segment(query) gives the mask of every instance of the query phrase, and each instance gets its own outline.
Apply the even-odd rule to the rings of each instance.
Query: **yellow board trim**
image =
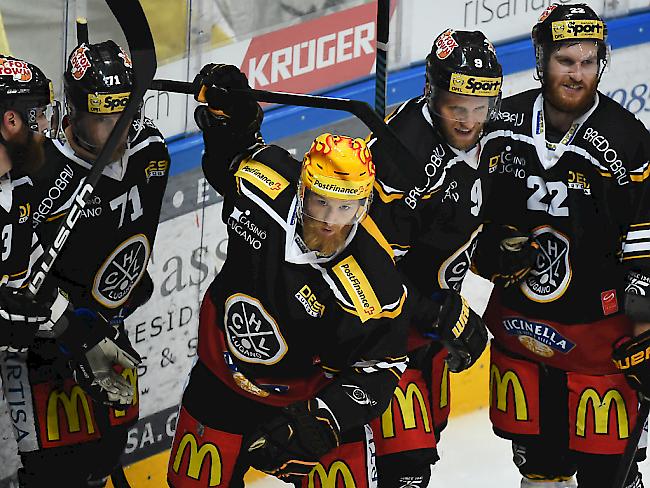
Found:
[[[251,183],[271,198],[275,199],[283,190],[289,186],[289,182],[277,172],[269,167],[257,161],[248,158],[241,161],[235,177],[241,178]]]
[[[382,308],[371,285],[356,260],[353,256],[349,256],[333,266],[333,271],[348,293],[352,300],[358,315],[363,323],[370,319],[375,317],[382,312]]]
[[[12,55],[10,48],[8,39],[5,31],[4,24],[1,11],[0,14],[0,53],[7,55]]]

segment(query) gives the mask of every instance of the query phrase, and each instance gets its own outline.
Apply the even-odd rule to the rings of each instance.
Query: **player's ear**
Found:
[[[6,140],[10,140],[14,139],[17,135],[23,132],[24,128],[24,124],[21,117],[19,113],[13,110],[7,110],[2,117],[2,123],[0,129],[2,131],[2,135]]]

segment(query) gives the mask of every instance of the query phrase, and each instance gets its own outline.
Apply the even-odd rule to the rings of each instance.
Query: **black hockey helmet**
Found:
[[[448,29],[437,37],[426,60],[426,79],[427,83],[425,91],[430,109],[435,113],[435,100],[438,90],[464,95],[486,97],[490,98],[490,110],[489,117],[493,115],[499,104],[503,78],[501,65],[498,61],[494,47],[481,31],[456,31],[452,29]]]
[[[126,52],[111,39],[97,44],[82,43],[70,54],[64,76],[64,83],[67,112],[74,139],[78,146],[97,156],[128,102],[134,85],[134,74],[130,58]],[[113,157],[116,158],[123,154],[127,141],[127,133],[124,134],[124,144],[120,144]],[[142,118],[142,111],[135,117]]]
[[[58,103],[54,101],[52,83],[37,66],[26,61],[0,54],[0,115],[9,110],[14,110],[20,114],[24,121],[32,131],[39,132],[47,129],[39,126],[39,117],[42,115],[46,117],[50,125],[49,129],[55,131],[58,127],[59,114]]]
[[[127,104],[134,82],[134,76],[131,61],[127,53],[112,40],[96,44],[82,43],[73,51],[69,57],[64,77],[66,103],[77,111],[98,114],[110,114],[122,112]]]
[[[594,41],[598,47],[599,79],[608,62],[609,51],[606,43],[607,35],[607,26],[591,7],[584,3],[570,5],[552,4],[543,12],[532,30],[532,40],[535,48],[537,77],[543,82],[543,77],[550,55],[554,50],[566,45],[573,44],[582,41]]]

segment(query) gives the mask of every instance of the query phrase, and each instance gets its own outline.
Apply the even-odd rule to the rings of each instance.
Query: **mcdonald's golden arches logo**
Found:
[[[511,370],[502,375],[496,365],[492,364],[490,371],[490,404],[493,405],[496,400],[496,408],[500,411],[506,413],[508,409],[508,395],[509,387],[512,386],[515,412],[515,417],[517,421],[529,421],[528,407],[526,397],[520,380],[516,373]]]
[[[178,474],[186,448],[189,448],[189,457],[186,475],[192,479],[199,480],[204,462],[209,454],[209,460],[210,464],[208,486],[211,487],[220,485],[222,477],[222,467],[221,456],[218,447],[211,443],[205,443],[199,449],[197,439],[193,433],[187,432],[180,441],[176,452],[172,466],[173,471]]]
[[[126,368],[121,372],[121,376],[125,378],[133,388],[134,393],[131,405],[138,405],[138,397],[137,374],[135,369]],[[126,416],[126,410],[119,410],[115,409],[115,417],[118,418]]]
[[[615,410],[617,416],[618,434],[619,439],[625,439],[629,437],[629,427],[627,411],[625,401],[620,392],[614,389],[608,390],[602,398],[594,388],[588,388],[583,391],[580,397],[578,404],[576,422],[576,435],[582,437],[586,437],[586,429],[588,410],[588,405],[591,404],[593,410],[595,434],[609,434],[610,413],[613,402]]]
[[[76,433],[81,431],[82,424],[79,409],[79,404],[81,406],[85,421],[86,427],[86,431],[89,435],[95,433],[95,428],[89,405],[88,399],[80,386],[76,385],[72,387],[69,395],[63,391],[52,391],[47,402],[47,441],[57,441],[61,439],[60,422],[58,412],[58,405],[61,401],[65,415],[69,433]]]
[[[318,477],[321,488],[356,488],[356,484],[350,468],[342,461],[337,460],[332,463],[327,471],[321,463],[317,464],[308,476],[308,488],[316,488],[316,477]]]
[[[403,422],[403,426],[404,430],[413,429],[417,427],[415,407],[415,399],[418,403],[424,428],[427,433],[431,432],[431,424],[429,419],[424,396],[418,387],[415,383],[409,383],[404,392],[400,386],[397,386],[395,390],[389,406],[383,413],[381,417],[382,433],[384,438],[391,438],[395,436],[395,429],[393,415],[393,402],[397,401]]]

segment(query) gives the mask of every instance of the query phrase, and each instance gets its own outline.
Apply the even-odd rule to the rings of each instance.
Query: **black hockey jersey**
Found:
[[[649,275],[650,240],[647,236],[650,225],[650,202],[648,196],[650,141],[649,134],[641,122],[611,99],[599,93],[592,108],[574,122],[571,128],[561,137],[546,137],[541,90],[531,90],[504,100],[497,129],[489,135],[482,155],[493,174],[493,188],[486,210],[486,218],[499,223],[513,225],[534,237],[540,248],[534,267],[519,285],[495,290],[485,315],[488,326],[501,346],[514,352],[561,369],[597,374],[616,373],[611,357],[612,345],[620,336],[631,335],[633,323],[623,314],[624,276],[632,268]]]
[[[417,161],[405,160],[398,163],[414,165],[423,177],[418,184],[405,187],[397,166],[384,163],[389,156],[378,139],[370,144],[377,172],[376,195],[370,211],[398,257],[398,267],[421,296],[417,301],[426,300],[436,290],[449,287],[459,292],[462,281],[469,267],[482,225],[483,195],[489,185],[487,166],[478,164],[481,143],[469,154],[450,147],[435,125],[428,110],[426,97],[419,97],[405,102],[386,120],[417,158]]]
[[[25,284],[30,273],[31,265],[40,253],[32,227],[32,212],[36,195],[32,181],[29,176],[18,175],[14,176],[8,173],[0,179],[0,237],[1,241],[0,252],[0,268],[1,286],[8,286],[14,288],[19,288]]]
[[[519,285],[502,290],[502,305],[528,316],[561,322],[565,324],[593,322],[622,312],[625,271],[633,267],[650,276],[650,161],[650,135],[640,121],[610,98],[598,92],[595,105],[575,122],[558,144],[547,142],[544,128],[543,101],[540,90],[531,90],[503,100],[498,129],[488,135],[481,161],[494,173],[493,186],[485,217],[496,222],[514,225],[524,232],[532,234],[541,248],[534,268]]]
[[[142,125],[138,119],[131,128],[137,135],[130,138],[125,155],[120,160],[107,165],[90,199],[54,265],[46,282],[50,286],[58,286],[67,292],[76,307],[88,307],[102,313],[108,318],[116,314],[144,275],[156,234],[162,201],[168,177],[170,159],[163,137],[148,119]],[[46,167],[38,176],[38,186],[43,189],[41,197],[32,209],[34,224],[44,247],[52,242],[61,219],[65,217],[91,168],[91,164],[77,156],[69,144],[51,140],[46,146]]]
[[[231,372],[241,373],[263,389],[258,391],[259,401],[272,402],[277,397],[291,397],[296,387],[308,396],[318,395],[334,412],[343,430],[361,425],[381,413],[387,405],[399,377],[406,367],[406,325],[401,313],[407,293],[394,266],[388,245],[369,216],[351,231],[346,248],[334,257],[324,258],[305,248],[297,236],[298,220],[296,190],[301,164],[280,147],[260,145],[250,156],[236,158],[230,167],[221,146],[217,145],[218,153],[207,148],[203,166],[208,181],[224,196],[223,219],[227,226],[229,239],[226,261],[208,291],[217,310],[214,321],[201,319],[198,350],[200,360],[228,385],[230,373],[224,373],[224,353]],[[310,380],[334,376],[333,382],[323,390],[309,390]]]
[[[42,249],[32,228],[32,211],[36,194],[30,176],[8,173],[0,178],[0,286],[14,288],[22,288],[28,284],[32,266],[42,253]],[[25,330],[17,331],[15,327],[4,323],[0,327],[0,350],[4,350],[4,346],[17,347],[23,347],[29,344],[31,335],[37,332],[36,327],[27,335]],[[20,327],[27,327],[26,323]],[[0,309],[4,304],[0,303]]]

